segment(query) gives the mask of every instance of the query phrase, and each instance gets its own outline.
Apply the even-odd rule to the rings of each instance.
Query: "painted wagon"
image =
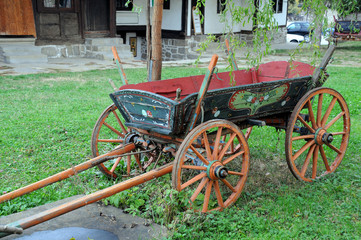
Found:
[[[271,126],[286,131],[285,146],[287,163],[293,175],[299,180],[311,182],[318,178],[335,171],[343,159],[348,144],[350,129],[350,117],[347,105],[342,95],[333,89],[321,87],[327,76],[325,68],[335,48],[331,46],[326,53],[321,65],[317,68],[301,62],[272,62],[261,65],[257,69],[239,70],[233,60],[235,71],[215,73],[218,56],[214,55],[205,75],[185,77],[160,81],[126,85],[109,95],[114,103],[106,108],[97,121],[92,136],[92,151],[95,158],[43,180],[1,196],[0,202],[4,202],[71,176],[96,165],[109,178],[137,175],[105,189],[28,218],[0,227],[0,236],[5,236],[22,230],[101,199],[168,173],[172,173],[172,184],[175,189],[186,192],[189,197],[189,208],[204,212],[223,209],[230,206],[238,199],[246,182],[249,169],[250,153],[247,141],[253,126]],[[150,170],[160,161],[167,161],[161,167]]]

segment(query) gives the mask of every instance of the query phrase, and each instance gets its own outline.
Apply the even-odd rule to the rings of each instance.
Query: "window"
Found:
[[[217,0],[217,14],[219,14],[223,12],[225,10],[226,6],[227,0]]]
[[[170,0],[164,0],[163,7],[163,9],[169,10],[170,8]]]
[[[273,11],[276,13],[282,13],[283,4],[283,0],[271,0],[271,2],[273,5]]]
[[[132,11],[133,7],[133,5],[132,1],[124,0],[117,0],[116,3],[116,10],[125,11]]]
[[[41,11],[49,12],[64,11],[73,11],[74,9],[74,0],[38,0],[38,4],[40,12]]]

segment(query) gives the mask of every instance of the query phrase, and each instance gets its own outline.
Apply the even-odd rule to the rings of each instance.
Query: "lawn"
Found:
[[[343,161],[337,171],[311,184],[297,181],[288,170],[284,152],[284,131],[277,132],[273,127],[255,128],[249,140],[251,155],[251,163],[249,177],[242,195],[233,206],[221,212],[214,212],[210,214],[199,214],[182,208],[186,200],[171,187],[171,176],[167,175],[143,185],[123,192],[107,199],[104,203],[124,208],[127,212],[149,218],[168,227],[170,231],[169,239],[241,239],[358,239],[361,235],[361,159],[359,151],[361,147],[361,101],[359,86],[361,75],[361,68],[349,66],[345,67],[330,66],[328,70],[330,77],[324,86],[336,89],[343,95],[349,106],[351,117],[351,133],[349,145]],[[0,194],[11,191],[76,165],[91,157],[90,138],[95,123],[100,114],[111,102],[109,95],[111,88],[108,82],[109,77],[120,83],[118,73],[116,69],[110,70],[75,73],[42,74],[0,77],[0,94],[1,98],[0,111]],[[6,215],[77,194],[87,194],[114,184],[104,177],[94,168],[71,178],[6,203],[0,204],[0,216]],[[203,74],[205,70],[193,67],[163,68],[163,78],[173,78],[179,76]],[[146,69],[126,69],[127,75],[132,82],[145,80],[146,76]],[[353,53],[352,61],[358,57]],[[334,60],[337,63],[347,60]],[[359,57],[356,62],[361,62]]]

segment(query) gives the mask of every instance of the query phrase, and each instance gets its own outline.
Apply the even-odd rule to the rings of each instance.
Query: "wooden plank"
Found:
[[[36,37],[35,23],[34,19],[32,3],[31,0],[0,0],[0,35],[31,35]]]

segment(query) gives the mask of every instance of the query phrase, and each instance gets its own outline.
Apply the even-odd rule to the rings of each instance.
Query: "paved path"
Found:
[[[99,203],[93,203],[53,219],[30,228],[26,229],[22,235],[13,235],[3,238],[5,240],[15,239],[24,240],[69,240],[74,237],[77,240],[86,240],[90,239],[97,240],[148,239],[160,239],[166,235],[166,228],[156,224],[152,223],[147,220],[124,213],[121,209],[110,206],[105,206]],[[17,220],[22,219],[80,197],[82,196],[75,196],[70,198],[65,199],[52,203],[41,206],[22,212],[2,217],[0,217],[0,225],[8,224]]]
[[[53,59],[48,59],[48,63],[37,63],[9,64],[0,62],[0,75],[15,75],[30,74],[45,73],[68,72],[79,72],[91,70],[104,69],[112,69],[116,68],[116,64],[110,60],[102,60],[83,58],[57,58]],[[134,60],[130,62],[124,62],[123,65],[124,69],[131,68],[146,68],[146,61]],[[164,61],[163,66],[187,66],[194,64],[194,60],[181,60],[177,61]],[[227,62],[225,59],[225,52],[220,52],[220,50],[214,50],[220,57],[217,66],[221,68],[227,66]],[[209,49],[207,54],[201,59],[200,67],[207,67],[211,57],[212,49]],[[289,44],[278,44],[273,46],[274,49],[293,49],[297,47],[297,44],[287,43]],[[239,65],[241,68],[246,67],[246,62],[240,60]],[[239,57],[243,54],[237,51],[236,56]],[[287,60],[288,57],[284,57],[280,60]]]

